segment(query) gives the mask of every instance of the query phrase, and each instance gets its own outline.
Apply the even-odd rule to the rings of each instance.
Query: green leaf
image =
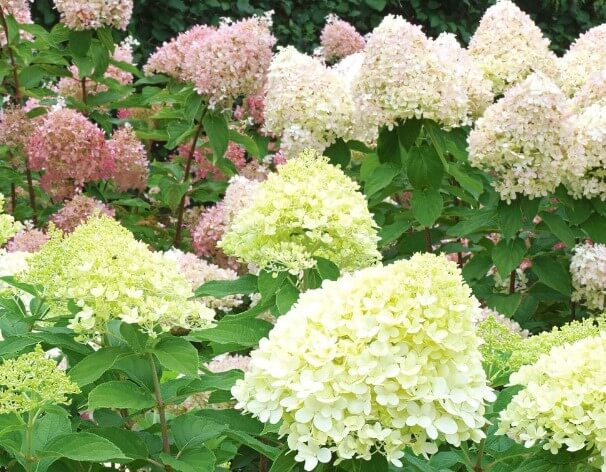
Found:
[[[229,430],[225,434],[225,435],[242,443],[269,458],[274,461],[279,455],[279,450],[276,448],[265,444],[257,439],[242,431]]]
[[[542,212],[541,216],[543,220],[547,225],[553,234],[566,244],[567,247],[571,248],[575,246],[575,237],[572,231],[565,221],[559,216],[553,213]]]
[[[399,169],[402,165],[402,161],[400,151],[398,134],[396,129],[394,128],[390,130],[387,126],[383,126],[380,131],[377,143],[377,154],[380,162],[384,164],[390,163],[394,165]]]
[[[95,434],[84,432],[78,432],[57,436],[47,444],[42,454],[46,456],[51,456],[64,457],[75,461],[88,462],[105,462],[113,460],[130,459],[126,457],[120,448],[108,440]]]
[[[136,410],[142,410],[150,408],[155,405],[155,401],[151,393],[130,381],[125,380],[123,381],[110,381],[97,386],[89,393],[88,400],[88,406],[91,409],[106,408],[126,408]]]
[[[606,218],[598,214],[592,214],[581,226],[583,229],[595,243],[606,243]]]
[[[175,471],[182,472],[193,472],[210,471],[214,470],[215,464],[215,455],[207,448],[203,446],[194,450],[188,450],[179,455],[179,460],[165,453],[160,453],[160,458],[164,464],[171,466]]]
[[[213,151],[213,164],[216,164],[219,159],[222,159],[228,147],[229,139],[229,130],[227,122],[223,114],[215,111],[208,111],[203,118],[203,123],[204,129],[208,137],[210,145]]]
[[[257,277],[251,274],[247,274],[235,280],[215,281],[211,281],[204,284],[195,291],[195,296],[198,297],[210,296],[220,298],[232,295],[243,294],[250,294],[258,292],[258,281]]]
[[[316,267],[322,279],[327,280],[337,280],[340,276],[340,271],[337,265],[333,262],[327,259],[320,257],[316,257]]]
[[[267,335],[273,326],[272,324],[260,319],[253,318],[233,317],[225,317],[213,328],[192,332],[189,336],[192,340],[210,341],[222,344],[234,344],[243,347],[252,347],[257,345],[260,340]]]
[[[430,138],[431,143],[437,152],[440,158],[445,164],[445,155],[447,151],[446,147],[446,143],[444,135],[445,133],[437,123],[431,120],[424,119],[423,122],[423,126],[427,132]]]
[[[412,211],[415,218],[422,226],[427,227],[433,226],[440,216],[442,212],[443,204],[443,200],[441,194],[436,190],[428,190],[424,191],[414,190],[410,201]]]
[[[75,56],[83,57],[86,56],[91,46],[93,32],[91,30],[75,31],[71,30],[69,33],[69,46],[71,53]]]
[[[514,396],[524,388],[518,385],[505,388],[499,392],[497,398],[492,406],[492,413],[498,413],[505,409],[509,404]]]
[[[168,337],[159,341],[153,350],[154,354],[165,368],[177,373],[193,376],[197,376],[199,365],[198,351],[192,344],[183,338],[175,337]]]
[[[444,167],[439,157],[433,148],[426,146],[411,148],[407,162],[407,172],[408,178],[413,187],[418,190],[439,189],[444,173]]]
[[[280,314],[282,315],[287,313],[298,299],[299,297],[299,292],[294,286],[289,283],[287,283],[280,289],[276,295],[276,305]]]
[[[104,27],[96,30],[97,36],[101,42],[110,53],[113,53],[115,49],[115,45],[113,37],[112,29],[108,27]]]
[[[495,210],[490,208],[473,210],[470,214],[466,216],[458,223],[449,229],[446,233],[450,236],[463,237],[482,230],[488,229],[494,226],[497,214]]]
[[[176,444],[179,450],[184,450],[188,448],[195,448],[199,446],[204,442],[219,436],[227,429],[227,425],[222,425],[206,419],[202,419],[191,413],[187,413],[176,417],[170,424],[170,429],[173,435]]]
[[[280,288],[284,284],[287,275],[286,272],[279,272],[281,273],[271,272],[266,270],[262,270],[258,276],[258,290],[263,298],[267,299],[273,296]]]
[[[69,377],[81,387],[89,384],[95,381],[99,378],[107,371],[112,368],[117,359],[125,354],[125,350],[121,348],[103,348],[90,354],[68,371]]]
[[[544,255],[546,256],[539,256],[533,259],[532,272],[534,272],[542,283],[566,296],[570,296],[572,292],[572,288],[570,272],[558,261],[551,256]]]
[[[37,65],[32,65],[23,68],[19,73],[19,79],[21,86],[27,89],[37,87],[41,83],[44,78],[46,73],[44,69]]]
[[[418,119],[414,118],[410,118],[396,127],[400,146],[408,152],[412,148],[416,141],[419,135],[422,128],[422,121]]]
[[[463,267],[462,272],[464,279],[469,283],[485,278],[492,265],[492,258],[488,254],[482,253],[476,255],[469,260]]]
[[[350,149],[343,139],[339,138],[339,139],[325,150],[323,154],[327,156],[332,164],[341,166],[342,168],[346,168],[348,166],[351,159],[351,151]]]
[[[502,240],[492,249],[492,259],[501,277],[504,278],[508,277],[510,273],[518,267],[527,251],[527,249],[523,241],[519,239],[513,240]]]
[[[379,12],[383,11],[385,7],[387,4],[387,0],[365,0],[365,3],[370,7]]]
[[[483,192],[484,188],[481,178],[471,175],[468,171],[466,172],[467,169],[462,169],[458,166],[453,164],[448,164],[447,169],[448,173],[460,184],[463,189],[470,193],[473,197],[477,199]]]
[[[229,140],[241,145],[245,148],[246,152],[248,152],[252,157],[259,158],[261,157],[261,154],[258,145],[255,140],[248,136],[240,133],[234,130],[230,129],[229,132]]]
[[[115,427],[107,427],[103,428],[95,428],[91,432],[110,441],[114,444],[119,444],[121,449],[125,455],[134,460],[146,460],[149,455],[149,451],[147,445],[141,435],[141,433]],[[97,416],[95,412],[95,421]]]
[[[295,453],[286,447],[281,453],[275,460],[270,468],[269,472],[290,472],[294,469],[297,464],[295,460],[296,453]]]
[[[499,225],[502,235],[506,239],[512,239],[523,226],[523,217],[519,198],[509,203],[500,200],[498,207],[499,221]]]
[[[401,217],[397,217],[393,223],[386,225],[384,225],[380,228],[379,235],[381,239],[379,245],[380,247],[384,247],[399,238],[411,227],[413,222],[411,218],[399,215]]]
[[[391,184],[393,180],[400,172],[397,168],[390,164],[382,164],[374,169],[365,183],[364,192],[368,197],[370,197],[382,190]]]

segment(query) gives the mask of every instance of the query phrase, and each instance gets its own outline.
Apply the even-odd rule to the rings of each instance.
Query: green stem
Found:
[[[162,439],[163,452],[169,455],[171,454],[168,427],[166,417],[166,406],[162,396],[159,378],[157,372],[153,354],[149,353],[148,356],[149,363],[152,374],[156,404],[159,415]],[[168,465],[164,465],[167,472],[171,472],[172,468]]]
[[[33,448],[33,432],[36,420],[40,412],[39,410],[34,414],[30,411],[28,414],[28,421],[26,426],[25,445],[25,453],[26,471],[29,472],[33,471],[32,466],[34,459],[32,450]]]
[[[425,241],[425,248],[426,252],[431,253],[433,252],[432,241],[430,229],[431,228],[425,227],[424,231]]]
[[[482,466],[482,461],[484,453],[485,443],[485,439],[482,439],[478,446],[477,459],[476,464],[474,468],[474,472],[483,472],[484,470]]]
[[[86,85],[86,78],[82,78],[80,81],[81,83],[82,101],[85,105],[87,104],[88,96]]]
[[[203,119],[206,111],[204,111],[196,130],[187,158],[184,176],[183,177],[183,184],[189,181],[192,163],[197,145],[199,139],[203,130]],[[187,192],[185,192],[180,201],[177,214],[177,220],[175,236],[173,244],[176,248],[180,245],[182,240],[183,221]]]
[[[465,463],[464,464],[469,472],[474,472],[474,466],[470,456],[468,447],[466,443],[462,441],[461,446],[461,450],[463,453],[465,459]]]

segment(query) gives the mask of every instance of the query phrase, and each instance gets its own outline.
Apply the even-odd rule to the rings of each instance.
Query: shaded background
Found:
[[[339,0],[316,1],[294,0],[241,0],[233,1],[211,0],[135,0],[135,9],[129,32],[141,42],[141,53],[145,57],[159,44],[196,23],[215,24],[223,17],[239,18],[274,9],[274,31],[281,45],[292,44],[304,51],[311,51],[317,45],[319,33],[329,13],[334,13],[354,24],[364,35],[375,27],[387,13],[400,14],[412,22],[423,25],[426,32],[434,36],[444,31],[455,33],[464,43],[468,41],[484,11],[496,1],[492,0]],[[606,22],[606,0],[593,1],[583,0],[517,0],[518,6],[531,15],[544,32],[552,41],[552,48],[560,54],[582,32],[593,26]],[[33,11],[35,21],[51,27],[58,19],[51,0],[34,0]]]

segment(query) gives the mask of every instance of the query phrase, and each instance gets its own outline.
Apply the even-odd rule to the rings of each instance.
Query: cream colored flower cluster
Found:
[[[35,414],[38,409],[44,406],[60,404],[70,404],[69,395],[80,393],[78,386],[70,380],[67,374],[62,370],[57,368],[57,363],[53,360],[46,357],[42,348],[38,345],[33,352],[24,354],[15,359],[5,360],[0,366],[0,414],[13,413],[17,414],[28,413]]]
[[[511,0],[500,0],[485,12],[476,31],[469,42],[469,52],[483,71],[486,78],[492,82],[492,88],[495,95],[501,95],[509,88],[525,79],[534,72],[541,72],[554,79],[557,77],[557,58],[549,48],[550,42],[527,14],[522,11]]]
[[[281,147],[288,157],[295,156],[308,147],[322,152],[340,137],[347,138],[352,133],[353,101],[339,75],[326,66],[316,58],[300,53],[294,47],[290,46],[280,50],[274,57],[269,69],[265,101],[265,130],[282,137]]]
[[[573,301],[577,301],[594,310],[603,310],[606,306],[606,245],[602,244],[585,244],[575,247],[574,249],[570,265],[570,270],[574,292],[572,296]]]
[[[495,399],[492,390],[487,386],[479,349],[482,340],[476,335],[473,318],[480,306],[463,280],[457,265],[443,257],[430,254],[417,254],[407,261],[399,261],[386,267],[376,266],[345,275],[337,281],[325,281],[320,289],[305,292],[291,311],[278,319],[275,327],[252,354],[250,370],[232,389],[238,408],[248,411],[263,422],[277,423],[282,420],[280,433],[288,436],[288,446],[296,452],[296,461],[305,462],[305,470],[312,470],[319,463],[328,463],[334,454],[337,462],[352,458],[370,459],[373,450],[385,455],[395,466],[400,466],[404,448],[410,447],[415,454],[431,454],[437,451],[437,441],[445,441],[456,446],[466,440],[479,441],[483,436],[485,402]]]
[[[470,124],[473,106],[470,102],[470,77],[464,73],[469,67],[471,76],[477,76],[475,67],[462,50],[455,49],[451,39],[444,37],[437,41],[433,41],[426,37],[420,27],[411,24],[399,16],[387,15],[369,37],[365,51],[365,58],[361,72],[354,86],[354,94],[361,110],[377,126],[385,125],[392,126],[398,121],[416,117],[430,119],[440,123],[445,129]],[[475,92],[476,87],[482,87],[480,82],[473,87]],[[453,55],[446,61],[444,57]]]
[[[81,30],[98,29],[105,26],[114,27],[118,29],[125,30],[130,20],[133,9],[133,0],[53,0],[56,8],[60,14],[62,23],[72,30]]]
[[[590,29],[578,37],[558,63],[560,71],[560,84],[565,93],[569,96],[573,95],[582,88],[589,78],[595,73],[606,69],[606,50],[603,46],[606,41],[606,23]]]
[[[375,225],[364,197],[359,191],[358,184],[345,175],[341,169],[330,164],[327,158],[307,149],[299,156],[280,166],[277,173],[270,174],[267,180],[259,184],[250,204],[237,213],[219,244],[226,254],[237,257],[241,262],[254,264],[261,269],[276,271],[287,271],[301,276],[302,271],[316,265],[315,257],[322,257],[330,260],[343,270],[353,270],[377,263],[381,256],[377,249],[378,238]]]
[[[606,362],[606,331],[600,335],[554,348],[550,353],[542,356],[535,364],[524,367],[511,376],[510,385],[521,385],[525,388],[517,394],[500,416],[499,432],[508,436],[530,448],[538,443],[544,443],[543,448],[555,454],[560,450],[577,451],[584,449],[592,450],[591,464],[606,472],[606,413],[604,409],[606,402]]]
[[[19,222],[15,220],[13,216],[4,213],[4,195],[0,193],[0,248],[12,237],[20,231],[23,227]]]
[[[136,324],[151,335],[155,329],[168,330],[173,327],[209,327],[214,315],[213,310],[190,298],[194,295],[191,285],[179,272],[175,263],[167,260],[159,253],[151,252],[144,243],[135,240],[131,233],[114,220],[104,216],[96,215],[75,229],[74,233],[64,236],[58,231],[51,232],[51,240],[29,259],[29,270],[20,278],[25,282],[44,287],[52,315],[66,315],[69,300],[73,300],[79,310],[72,318],[70,326],[82,339],[93,338],[106,332],[106,322],[118,318],[127,323]]]
[[[574,95],[571,102],[575,112],[582,112],[584,109],[596,104],[606,106],[606,69],[600,70],[602,71],[592,73],[588,78],[584,85],[579,88]]]
[[[28,269],[28,260],[31,256],[31,254],[26,252],[8,252],[4,249],[0,249],[0,277],[9,277],[17,276]],[[11,290],[11,287],[4,281],[0,280],[0,296],[6,291]]]
[[[543,74],[535,73],[519,84],[508,90],[502,99],[488,108],[469,135],[469,160],[472,166],[477,167],[491,174],[495,179],[493,185],[503,200],[514,200],[518,193],[532,198],[543,197],[554,191],[564,177],[567,168],[566,153],[562,143],[562,129],[571,112],[567,99],[555,83]]]

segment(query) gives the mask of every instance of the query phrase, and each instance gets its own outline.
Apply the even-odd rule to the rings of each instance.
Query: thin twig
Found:
[[[150,352],[148,355],[149,364],[152,372],[152,376],[154,387],[154,394],[159,415],[162,439],[163,452],[169,455],[171,452],[169,439],[168,426],[166,418],[165,404],[162,395],[160,383],[156,369],[156,367],[153,356]],[[167,472],[172,472],[172,468],[168,465],[164,465]]]

